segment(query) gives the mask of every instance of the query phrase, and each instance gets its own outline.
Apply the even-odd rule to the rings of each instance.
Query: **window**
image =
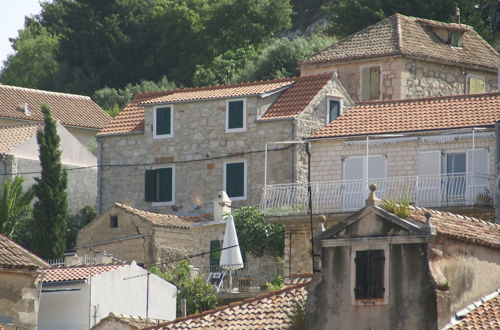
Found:
[[[371,67],[363,67],[361,74],[361,100],[376,100],[380,99],[380,66],[373,66]]]
[[[221,254],[221,242],[218,240],[211,240],[210,243],[210,265],[219,265],[220,258]]]
[[[224,189],[229,197],[234,200],[241,200],[246,199],[246,161],[239,161],[237,162],[229,162],[225,163],[224,170]]]
[[[145,202],[153,202],[153,205],[161,205],[172,204],[174,201],[174,189],[175,185],[174,174],[174,167],[166,167],[168,168],[163,168],[148,170],[145,171]]]
[[[483,78],[478,76],[474,76],[470,75],[467,79],[467,89],[469,94],[485,93],[485,82]]]
[[[449,33],[448,40],[449,44],[454,47],[462,47],[463,36],[463,32],[459,31],[450,31]]]
[[[226,108],[226,132],[240,132],[246,130],[246,104],[245,100],[234,100],[230,101],[227,101]]]
[[[341,104],[340,100],[330,99],[326,102],[328,102],[327,111],[327,123],[329,123],[337,118],[341,113]]]
[[[156,107],[154,110],[154,138],[165,138],[173,136],[173,110],[171,106],[167,106],[163,107]]]
[[[355,260],[355,287],[354,289],[355,299],[373,299],[384,298],[385,289],[384,284],[385,258],[383,250],[366,250],[362,251],[356,251]]]
[[[114,215],[110,215],[110,227],[113,228],[117,228],[118,226],[118,216]]]

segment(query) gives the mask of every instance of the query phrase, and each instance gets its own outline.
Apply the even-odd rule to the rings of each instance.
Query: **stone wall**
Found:
[[[3,268],[0,272],[0,315],[9,316],[13,316],[13,327],[7,326],[4,329],[22,329],[31,330],[37,328],[39,303],[39,283],[37,279],[39,274],[31,271],[7,271]]]
[[[485,78],[485,92],[497,91],[497,74],[492,72],[476,70],[461,67],[429,62],[420,60],[405,58],[403,61],[401,76],[401,95],[403,99],[408,98],[415,98],[462,94],[467,94],[467,76],[470,74]]]

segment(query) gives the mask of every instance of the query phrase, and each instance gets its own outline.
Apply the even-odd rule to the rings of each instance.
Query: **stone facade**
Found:
[[[336,71],[341,82],[353,100],[357,101],[361,100],[361,69],[367,67],[380,66],[380,100],[392,100],[450,95],[464,94],[468,93],[467,80],[469,76],[481,78],[485,80],[485,92],[497,91],[497,73],[490,70],[464,67],[456,65],[449,65],[401,56],[393,57],[377,58],[311,67],[301,67],[301,75],[308,75],[326,72]]]
[[[276,99],[276,94],[264,98],[250,97],[246,98],[246,131],[231,133],[225,132],[226,108],[226,99],[187,102],[170,104],[173,109],[173,137],[155,139],[153,135],[153,110],[151,106],[145,108],[145,133],[114,136],[104,136],[99,138],[100,148],[100,173],[98,207],[101,212],[118,201],[123,202],[140,209],[152,210],[156,212],[188,215],[208,213],[212,213],[212,201],[216,192],[224,189],[224,165],[226,161],[245,161],[247,170],[246,185],[246,198],[232,201],[234,206],[253,205],[259,204],[264,181],[264,151],[266,143],[277,141],[287,141],[296,140],[326,124],[326,108],[325,95],[348,100],[347,95],[334,78],[318,94],[300,116],[293,120],[259,120],[260,116]],[[304,162],[303,154],[297,155],[297,150],[304,147],[282,144],[269,144],[268,149],[267,184],[292,182],[303,176]],[[144,202],[145,170],[159,168],[163,166],[173,166],[175,179],[174,202],[169,205],[157,206],[150,202]],[[350,105],[349,101],[345,101],[345,106]]]

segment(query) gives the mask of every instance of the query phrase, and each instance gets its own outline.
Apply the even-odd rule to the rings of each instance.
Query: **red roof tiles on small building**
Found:
[[[60,121],[62,125],[94,129],[98,130],[104,128],[111,119],[109,115],[88,97],[79,95],[52,92],[4,85],[0,85],[0,118],[8,118],[16,120],[33,121],[43,121],[43,115],[41,111],[41,104],[47,104],[51,110],[53,118]],[[26,103],[29,114],[25,113],[24,108]]]
[[[361,102],[351,108],[347,109],[345,113],[311,136],[310,138],[341,137],[391,133],[396,133],[426,131],[456,128],[464,128],[480,126],[493,126],[500,118],[500,93],[494,93],[459,95],[405,100]]]
[[[292,285],[280,290],[263,294],[256,297],[250,298],[211,310],[199,314],[195,314],[166,323],[159,326],[146,328],[144,329],[287,329],[290,323],[290,321],[287,315],[292,312],[298,303],[305,300],[307,296],[307,292],[306,287],[310,282]]]
[[[58,282],[67,281],[84,280],[89,278],[92,276],[100,274],[129,265],[125,263],[112,263],[114,264],[90,265],[62,266],[58,267],[46,268],[41,270],[43,273],[42,282]]]
[[[324,50],[304,60],[300,64],[305,67],[326,64],[330,64],[362,59],[377,58],[391,56],[406,56],[439,62],[447,64],[455,64],[473,67],[482,67],[492,71],[496,71],[496,67],[500,62],[500,55],[471,27],[463,24],[447,23],[395,14],[365,29],[347,37]],[[452,47],[447,41],[442,39],[434,32],[433,28],[438,28],[463,32],[463,47]]]
[[[466,309],[457,313],[455,319],[449,327],[445,327],[445,329],[452,330],[468,330],[472,329],[477,330],[483,330],[500,329],[500,289],[479,302],[473,304]]]
[[[0,268],[13,269],[25,269],[34,270],[43,267],[48,267],[49,265],[44,261],[40,258],[22,247],[5,236],[0,233]]]
[[[26,142],[30,139],[36,136],[38,130],[44,126],[41,124],[36,123],[34,124],[16,125],[12,125],[0,126],[0,154],[5,154],[22,144]]]

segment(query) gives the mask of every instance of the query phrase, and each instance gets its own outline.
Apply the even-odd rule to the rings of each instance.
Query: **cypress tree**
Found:
[[[41,169],[41,173],[40,177],[35,178],[36,182],[34,187],[37,200],[34,205],[33,210],[34,223],[33,252],[46,259],[59,258],[63,256],[65,245],[66,224],[68,215],[67,195],[66,191],[67,185],[67,173],[61,162],[61,151],[59,150],[60,138],[57,133],[57,128],[56,123],[52,118],[50,110],[48,106],[42,105],[41,109],[44,116],[44,128],[39,130],[37,134],[37,140],[39,147],[39,153]]]

